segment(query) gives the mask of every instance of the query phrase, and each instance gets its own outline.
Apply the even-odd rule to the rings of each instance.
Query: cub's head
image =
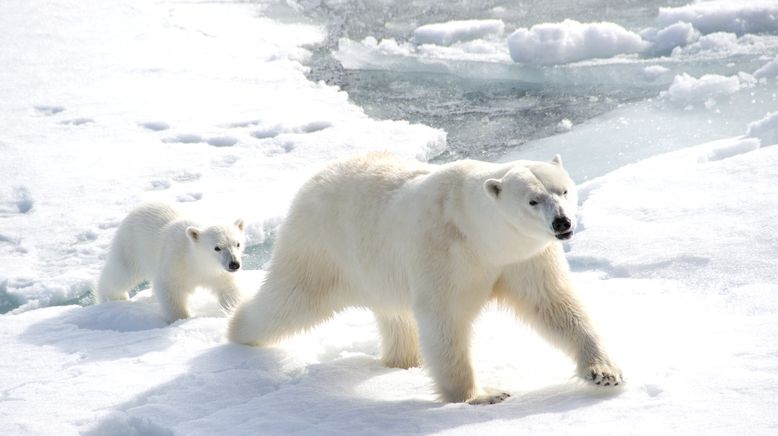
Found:
[[[212,266],[216,269],[232,272],[238,271],[241,266],[241,260],[245,244],[244,223],[243,219],[238,219],[234,224],[225,226],[219,225],[202,228],[190,227],[186,228],[186,234],[200,258],[208,260],[207,264]]]
[[[577,195],[575,185],[563,167],[560,156],[556,155],[550,162],[523,162],[512,168],[501,179],[489,179],[484,184],[484,191],[496,204],[503,217],[521,232],[542,238],[566,240],[571,238],[576,227]]]

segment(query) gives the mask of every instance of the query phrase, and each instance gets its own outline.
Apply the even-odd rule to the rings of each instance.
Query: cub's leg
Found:
[[[242,292],[236,283],[231,279],[228,283],[218,283],[213,286],[213,290],[217,297],[220,305],[223,310],[228,313],[233,311],[238,306],[242,299]]]
[[[131,262],[126,261],[121,255],[112,249],[109,253],[108,259],[99,277],[95,296],[97,302],[104,302],[114,300],[127,300],[129,297],[128,291],[135,285],[144,279],[135,265]]]
[[[571,283],[568,265],[559,244],[552,244],[547,250],[526,262],[506,267],[495,288],[495,296],[514,309],[517,314],[533,326],[541,335],[567,353],[576,361],[578,376],[594,384],[608,386],[615,386],[623,383],[622,373],[613,363],[604,348],[598,335],[582,305],[576,296]]]
[[[421,355],[417,327],[415,322],[411,314],[382,314],[376,313],[376,317],[381,335],[382,339],[383,361],[386,366],[406,369],[412,367],[417,367],[421,365]]]
[[[168,277],[158,277],[153,280],[152,286],[153,291],[160,305],[163,315],[168,323],[181,319],[185,319],[191,316],[187,306],[187,301],[190,294],[194,291],[194,287],[188,284],[176,283]]]

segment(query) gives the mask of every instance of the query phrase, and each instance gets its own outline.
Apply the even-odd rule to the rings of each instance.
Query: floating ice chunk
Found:
[[[646,42],[637,34],[627,30],[616,24],[608,22],[592,23],[583,23],[573,20],[566,20],[560,23],[545,23],[536,25],[529,28],[520,28],[508,37],[508,45],[512,59],[516,62],[532,64],[549,65],[569,63],[592,58],[608,58],[621,54],[640,52],[650,47],[650,43]]]
[[[778,31],[778,1],[754,0],[746,2],[735,2],[724,0],[715,0],[690,4],[680,7],[660,7],[657,18],[658,25],[664,27],[682,21],[690,23],[701,32],[705,34],[722,31],[727,32],[733,32],[742,35],[748,33],[773,32]]]
[[[761,141],[762,145],[771,145],[778,144],[778,111],[766,114],[762,119],[750,123],[747,128],[746,136],[750,138],[757,138]]]
[[[646,67],[641,71],[640,75],[645,79],[649,81],[653,81],[666,74],[671,70],[666,67],[658,65],[652,65]]]
[[[684,105],[709,101],[718,97],[733,94],[741,88],[741,79],[737,76],[724,76],[712,74],[707,74],[697,78],[691,76],[685,73],[676,75],[668,90],[661,95],[672,102],[680,105]]]
[[[736,34],[724,32],[716,32],[701,37],[695,42],[683,48],[682,52],[685,54],[694,54],[702,52],[712,52],[735,51],[738,46],[738,39]],[[673,54],[681,54],[677,51],[674,51]]]
[[[778,77],[778,54],[774,59],[761,67],[754,72],[753,76],[758,79],[765,78]]]
[[[505,26],[502,20],[494,19],[486,20],[467,20],[453,21],[423,25],[414,31],[414,41],[418,44],[426,44],[449,45],[455,42],[480,39],[490,35],[501,35],[504,31]]]
[[[690,23],[684,22],[677,22],[658,31],[654,38],[654,45],[653,50],[658,53],[668,53],[676,47],[687,45],[695,41],[699,38],[699,34]]]
[[[400,71],[444,72],[483,79],[485,74],[494,71],[501,78],[516,78],[516,71],[505,71],[516,66],[512,63],[505,42],[482,39],[459,42],[446,46],[430,44],[418,45],[408,42],[398,42],[393,39],[384,39],[379,42],[375,37],[367,37],[360,41],[354,41],[347,38],[340,38],[338,48],[332,55],[347,69],[374,69]],[[489,63],[492,69],[474,71],[471,62]]]
[[[571,130],[573,126],[573,123],[568,119],[566,118],[562,120],[557,124],[556,129],[559,132],[567,132]]]

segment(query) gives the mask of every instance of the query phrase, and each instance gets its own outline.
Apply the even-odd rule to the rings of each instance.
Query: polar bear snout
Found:
[[[239,270],[241,265],[240,264],[239,262],[232,260],[234,261],[230,261],[228,265],[228,270],[232,272]]]
[[[552,228],[555,234],[555,237],[560,240],[566,240],[571,238],[573,234],[572,225],[572,221],[568,217],[564,216],[556,216],[552,222]]]

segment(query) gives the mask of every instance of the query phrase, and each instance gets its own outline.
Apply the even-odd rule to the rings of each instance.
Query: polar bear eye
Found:
[[[528,205],[535,206],[538,204],[538,201],[534,200],[530,200]]]
[[[564,196],[566,197],[568,193],[568,190],[564,190],[563,195]]]
[[[215,249],[214,250],[218,252],[221,251],[221,248],[217,246],[213,248]]]
[[[236,247],[237,245],[237,248],[240,248],[240,243],[237,243]]]

